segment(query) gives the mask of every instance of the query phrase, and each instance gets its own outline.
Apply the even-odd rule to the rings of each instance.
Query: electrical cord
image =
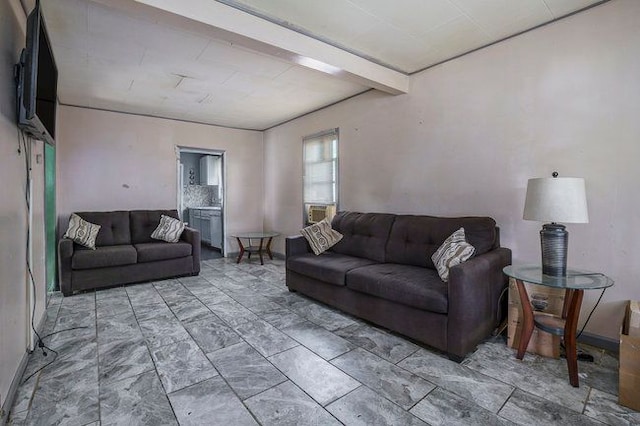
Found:
[[[48,356],[46,350],[55,354],[50,362],[37,370],[25,379],[23,383],[45,368],[53,363],[57,358],[58,352],[47,346],[42,339],[35,326],[35,313],[37,301],[37,295],[35,281],[30,263],[29,254],[31,231],[29,221],[29,216],[31,212],[31,206],[30,199],[31,193],[30,189],[31,175],[31,159],[30,138],[28,144],[24,132],[19,132],[19,146],[18,151],[19,155],[24,154],[26,183],[25,186],[25,199],[27,210],[26,243],[26,254],[25,258],[33,295],[31,318],[30,325],[37,339],[37,345],[42,351],[44,357]],[[21,154],[20,145],[22,143],[23,151]],[[28,351],[31,354],[35,351]]]

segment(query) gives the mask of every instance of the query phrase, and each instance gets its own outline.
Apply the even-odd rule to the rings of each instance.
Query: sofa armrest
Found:
[[[447,345],[450,356],[462,358],[469,352],[474,349],[477,344],[491,333],[501,319],[496,316],[499,311],[500,296],[508,284],[508,280],[502,271],[503,267],[510,265],[512,257],[511,250],[507,248],[497,248],[467,261],[450,269],[448,289],[449,304],[448,317]]]
[[[193,228],[185,227],[183,232],[181,236],[181,239],[188,243],[192,245],[193,267],[193,275],[198,275],[200,271],[201,247],[201,236],[199,231]]]
[[[58,264],[59,282],[60,288],[64,296],[70,296],[73,292],[71,279],[72,265],[72,259],[74,251],[74,243],[71,239],[61,238],[58,244]]]
[[[296,236],[292,236],[286,237],[286,259],[294,255],[301,254],[310,253],[311,249],[305,237],[301,235]]]

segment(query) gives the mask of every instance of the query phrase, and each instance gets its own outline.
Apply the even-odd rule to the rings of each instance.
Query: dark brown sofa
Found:
[[[482,340],[488,336],[500,321],[499,312],[500,297],[508,282],[501,269],[511,263],[511,250],[500,247],[498,229],[494,220],[488,217],[469,217],[451,218],[373,213],[341,212],[333,218],[332,227],[343,235],[343,239],[328,251],[318,256],[313,255],[304,236],[286,238],[286,284],[290,291],[296,291],[369,321],[412,338],[446,352],[451,359],[460,361]],[[450,269],[449,281],[445,283],[440,278],[431,260],[432,255],[448,236],[463,226],[467,240],[477,251],[471,259]]]
[[[69,239],[63,238],[59,241],[58,256],[59,281],[62,293],[67,297],[77,291],[186,275],[198,275],[200,270],[200,234],[196,229],[185,228],[178,243],[169,243],[150,238],[152,233],[159,223],[161,215],[165,215],[178,218],[178,210],[139,210],[135,211],[85,212],[75,213],[85,220],[101,226],[96,239],[96,251],[80,246]]]

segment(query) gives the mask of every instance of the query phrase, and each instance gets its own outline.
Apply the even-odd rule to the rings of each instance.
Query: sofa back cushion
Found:
[[[131,244],[131,237],[129,215],[129,211],[112,211],[110,212],[78,212],[76,214],[86,221],[101,226],[96,239],[96,247]]]
[[[426,216],[399,215],[394,222],[386,249],[386,262],[435,268],[431,258],[433,254],[450,235],[461,227],[464,228],[467,241],[475,248],[475,256],[485,253],[492,249],[496,240],[496,223],[491,217],[454,217],[453,218]]]
[[[157,242],[157,240],[152,239],[151,235],[159,224],[161,216],[164,215],[178,219],[179,218],[177,210],[132,210],[130,213],[131,243],[135,244]]]
[[[342,240],[332,247],[331,250],[337,253],[365,258],[379,262],[385,262],[385,250],[393,222],[396,216],[392,214],[374,213],[340,212],[333,219],[331,227],[343,235]]]

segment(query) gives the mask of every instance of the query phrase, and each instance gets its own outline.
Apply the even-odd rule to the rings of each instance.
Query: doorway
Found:
[[[178,210],[182,220],[189,226],[200,231],[202,247],[201,254],[201,259],[206,260],[223,257],[226,252],[225,223],[225,151],[183,147],[177,147],[177,198]]]

